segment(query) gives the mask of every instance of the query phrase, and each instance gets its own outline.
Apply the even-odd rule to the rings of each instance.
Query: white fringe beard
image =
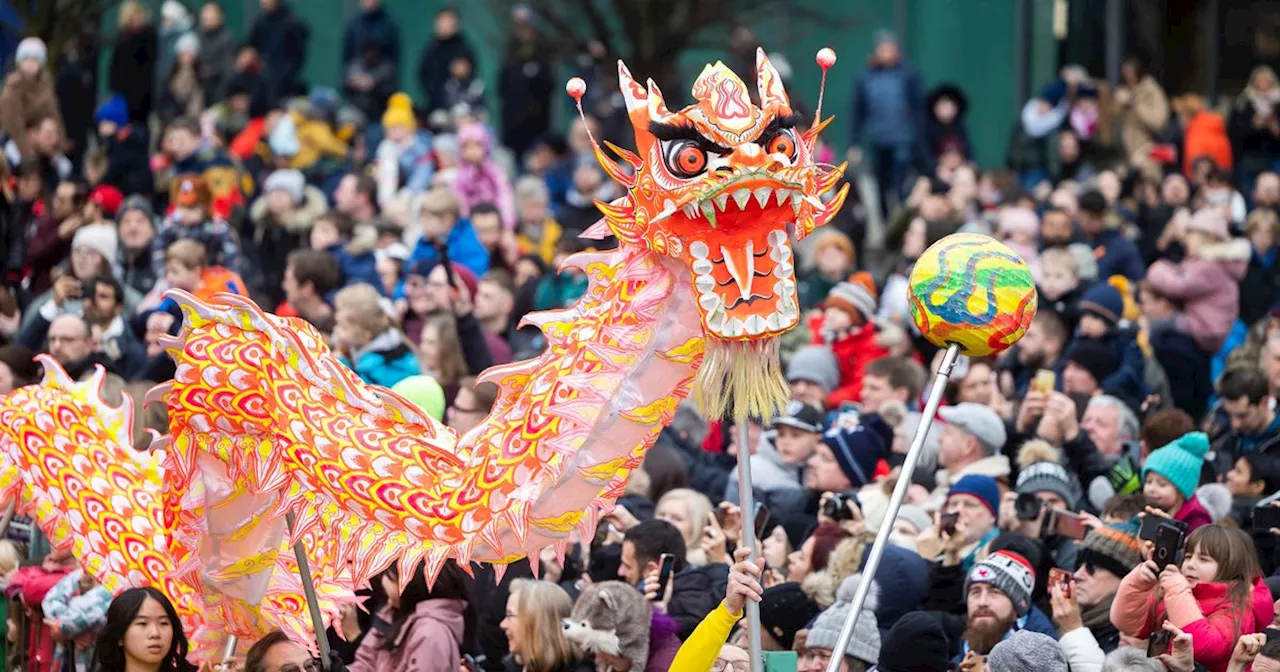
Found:
[[[694,384],[694,397],[701,411],[709,419],[728,418],[738,423],[750,417],[757,417],[767,422],[782,412],[791,397],[791,391],[783,376],[780,354],[780,339],[775,337],[763,340],[747,341],[727,341],[711,338],[704,339],[704,356]]]

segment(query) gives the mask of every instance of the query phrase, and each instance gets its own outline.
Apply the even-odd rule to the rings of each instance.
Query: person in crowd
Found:
[[[1058,643],[1050,636],[1040,633],[1028,631],[1018,631],[1007,639],[995,645],[985,660],[986,669],[992,672],[1013,672],[1017,670],[1033,669],[1045,672],[1068,672],[1070,657]]]
[[[1070,473],[1056,461],[1057,451],[1046,443],[1029,441],[1022,446],[1018,460],[1024,464],[1018,473],[1015,490],[1003,496],[999,523],[1003,529],[1017,532],[1029,538],[1040,539],[1046,553],[1050,556],[1055,567],[1074,568],[1077,564],[1078,547],[1072,540],[1047,527],[1046,520],[1052,511],[1074,512],[1081,495],[1078,484]],[[1015,513],[1017,496],[1033,496],[1038,504],[1038,515],[1031,520],[1024,520]],[[1046,448],[1047,454],[1033,454]],[[1040,459],[1028,465],[1027,461]]]
[[[515,579],[511,584],[504,617],[501,622],[502,631],[506,634],[510,655],[504,661],[503,672],[592,672],[595,668],[594,661],[589,661],[565,635],[563,621],[572,615],[572,602],[566,592],[555,583],[525,579]]]
[[[941,496],[945,494],[948,486],[969,475],[979,474],[1007,481],[1011,473],[1009,458],[1001,453],[1007,437],[1005,425],[996,412],[987,406],[975,403],[963,403],[940,409],[939,418],[945,425],[939,441],[940,451],[937,458],[940,469],[936,478],[939,486],[935,494]]]
[[[852,119],[851,144],[856,148],[865,141],[871,154],[880,195],[879,199],[884,217],[888,219],[890,202],[905,200],[909,177],[916,166],[917,149],[924,131],[925,102],[922,79],[916,68],[903,57],[897,37],[884,30],[877,36],[876,45],[867,69],[856,82]],[[853,158],[861,158],[860,152],[855,152]]]
[[[64,576],[43,599],[41,609],[45,624],[53,633],[53,637],[59,645],[55,648],[54,669],[73,669],[77,672],[87,672],[92,669],[95,655],[94,646],[96,635],[106,622],[108,607],[112,600],[112,594],[82,570],[77,569]]]
[[[161,106],[159,112],[163,115],[163,100],[165,93],[164,89],[170,80],[170,76],[175,68],[181,51],[178,46],[184,37],[191,34],[191,39],[197,39],[192,31],[193,18],[188,7],[178,0],[166,0],[160,6],[160,25],[158,29],[158,39],[156,56],[154,66],[154,79],[156,88],[160,90]],[[189,41],[184,47],[192,47],[193,54],[198,44]]]
[[[487,129],[481,124],[471,123],[459,129],[460,164],[453,182],[453,189],[458,198],[461,216],[468,217],[475,206],[481,203],[492,204],[499,212],[504,230],[514,229],[516,218],[513,191],[505,170],[494,161],[492,154],[492,140]]]
[[[163,124],[182,115],[199,115],[206,107],[203,90],[201,86],[201,73],[203,66],[199,61],[199,44],[195,32],[184,32],[176,41],[173,48],[176,54],[176,58],[170,67],[165,79],[159,81],[160,93],[157,112]]]
[[[1170,382],[1170,392],[1174,406],[1184,410],[1196,418],[1203,417],[1207,411],[1213,386],[1211,380],[1211,357],[1196,342],[1191,336],[1177,329],[1166,328],[1162,329],[1147,329],[1144,333],[1156,360],[1164,370]],[[1178,318],[1178,305],[1174,300],[1155,291],[1149,283],[1143,282],[1140,287],[1140,302],[1142,313],[1148,324],[1173,324]]]
[[[306,58],[310,28],[293,11],[286,0],[260,0],[262,12],[253,23],[247,43],[255,48],[269,66],[265,72],[274,96],[284,97],[306,94],[301,77],[301,70]]]
[[[727,564],[715,564],[702,567],[688,567],[685,561],[686,547],[679,529],[664,520],[647,520],[627,529],[622,546],[621,561],[617,572],[618,578],[643,590],[648,599],[663,608],[666,613],[678,623],[680,637],[687,638],[697,625],[715,606],[715,602],[724,589],[728,568]],[[665,553],[674,557],[671,577],[667,584],[667,595],[657,595],[657,580],[661,558]]]
[[[456,196],[449,190],[436,188],[425,194],[420,203],[418,220],[422,235],[413,251],[411,262],[433,262],[438,259],[442,249],[448,253],[450,260],[466,267],[476,276],[483,276],[490,264],[488,253],[480,243],[469,220],[461,216],[461,206]]]
[[[1040,370],[1057,370],[1068,339],[1068,334],[1061,318],[1051,310],[1039,310],[1024,336],[1010,351],[997,367],[1002,374],[1007,371],[1011,379],[1008,384],[1001,383],[1002,392],[1007,396],[1019,398],[1026,396],[1033,379]]]
[[[867,363],[888,355],[889,351],[881,342],[881,332],[872,320],[875,316],[877,291],[869,273],[861,272],[835,286],[827,296],[821,320],[814,322],[814,343],[824,343],[830,348],[840,364],[840,386],[826,397],[826,407],[835,409],[847,401],[856,403],[860,397],[862,381]]]
[[[491,269],[500,269],[510,271],[519,254],[518,246],[509,230],[504,226],[501,212],[491,203],[485,201],[474,204],[468,215],[478,239],[488,254],[491,261]]]
[[[1163,512],[1172,518],[1186,524],[1189,532],[1213,522],[1211,516],[1195,494],[1200,481],[1201,470],[1209,447],[1208,437],[1203,432],[1191,432],[1168,445],[1152,451],[1142,463],[1143,493],[1148,505]]]
[[[5,395],[20,387],[38,382],[41,374],[40,366],[34,362],[35,352],[21,345],[6,345],[0,347],[0,396]]]
[[[253,644],[245,656],[243,669],[247,672],[287,672],[308,670],[319,664],[305,649],[291,640],[281,631],[275,630],[268,633]],[[331,660],[330,672],[342,672],[345,668],[335,651]]]
[[[432,155],[432,138],[426,130],[419,130],[409,94],[400,92],[389,96],[382,118],[382,124],[385,136],[376,148],[375,159],[377,167],[377,203],[385,207],[404,190],[410,197],[422,194],[432,185],[436,165]]]
[[[375,254],[377,229],[368,225],[358,225],[346,214],[335,210],[321,215],[315,219],[310,232],[310,245],[312,249],[324,251],[330,254],[338,264],[342,274],[342,283],[348,286],[359,282],[377,286],[381,284],[376,270],[377,260]]]
[[[1280,442],[1280,419],[1273,408],[1274,404],[1265,374],[1255,368],[1241,368],[1229,368],[1218,381],[1217,390],[1221,406],[1221,412],[1229,421],[1221,434],[1213,437],[1212,450],[1216,457],[1215,464],[1218,473],[1225,473],[1238,457],[1253,453],[1271,453]]]
[[[1273,69],[1266,65],[1257,65],[1250,74],[1247,85],[1237,98],[1231,110],[1228,128],[1232,150],[1244,190],[1248,193],[1252,191],[1251,187],[1264,170],[1275,170],[1275,157],[1280,151],[1280,118],[1276,117],[1280,109],[1280,83]]]
[[[1093,248],[1097,256],[1098,276],[1104,279],[1113,275],[1122,275],[1134,281],[1141,280],[1146,271],[1136,245],[1124,236],[1117,226],[1114,215],[1104,195],[1096,190],[1090,190],[1080,196],[1078,222],[1085,239]]]
[[[174,242],[183,239],[191,239],[203,244],[210,264],[220,266],[236,272],[240,271],[242,251],[232,228],[226,221],[213,214],[212,192],[205,178],[195,175],[184,175],[179,177],[174,187],[173,211],[163,222],[153,242],[153,259],[160,267],[156,269],[157,275],[163,274],[163,255]]]
[[[453,6],[446,6],[439,10],[434,18],[433,39],[423,52],[418,64],[417,77],[419,85],[426,96],[426,108],[428,115],[439,110],[448,110],[446,86],[450,75],[450,67],[454,60],[463,59],[475,63],[475,52],[468,40],[460,32],[460,16],[458,8]]]
[[[327,300],[329,294],[341,287],[341,271],[336,262],[328,253],[315,250],[296,250],[288,256],[282,283],[284,303],[275,310],[278,315],[290,317],[300,317],[316,326],[331,324],[333,319],[333,310]]]
[[[551,215],[551,206],[550,193],[545,181],[533,175],[526,175],[516,180],[513,191],[516,211],[516,241],[520,255],[535,255],[545,264],[552,263],[558,243],[563,233],[561,226]]]
[[[576,599],[572,615],[565,623],[566,638],[578,645],[585,653],[594,655],[598,669],[662,672],[671,669],[672,662],[681,644],[676,635],[676,623],[660,610],[652,608],[633,587],[618,581],[606,581],[588,585]]]
[[[369,284],[356,284],[339,291],[334,298],[334,340],[355,372],[367,383],[390,387],[406,377],[420,374],[418,359],[406,342],[402,332],[395,326],[376,289]]]
[[[967,617],[964,631],[960,638],[959,656],[953,660],[960,662],[969,652],[986,656],[999,644],[1021,631],[1040,632],[1026,618],[1032,611],[1031,597],[1035,584],[1035,572],[1031,562],[1021,554],[1008,550],[1001,550],[992,553],[969,571],[964,583],[965,605]],[[1048,624],[1048,632],[1054,632],[1053,624]]]
[[[457,392],[452,403],[448,407],[446,413],[447,424],[461,435],[463,435],[479,424],[491,411],[496,400],[497,388],[493,383],[476,384],[474,377],[467,376],[459,380]]]
[[[873,586],[864,603],[852,636],[843,651],[837,652],[835,648],[852,606],[852,602],[860,582],[872,579],[856,574],[842,581],[837,593],[837,602],[819,614],[808,631],[803,648],[800,652],[797,670],[804,672],[818,672],[826,670],[833,657],[839,656],[841,660],[840,671],[845,672],[863,672],[873,668],[881,653],[881,638],[875,613],[880,597],[878,587]]]
[[[993,477],[970,473],[954,482],[950,487],[942,511],[956,518],[953,524],[945,524],[941,521],[921,533],[917,540],[917,551],[921,557],[944,568],[952,568],[949,573],[966,572],[974,565],[980,553],[1000,533],[997,524],[1000,502],[999,486]]]
[[[1078,559],[1079,564],[1069,591],[1058,590],[1051,594],[1054,620],[1060,631],[1064,649],[1096,649],[1106,654],[1120,647],[1120,634],[1110,617],[1111,606],[1123,578],[1144,561],[1141,541],[1137,539],[1137,523],[1127,522],[1111,523],[1092,529],[1081,542]]]
[[[1251,211],[1246,220],[1245,235],[1250,244],[1249,264],[1243,278],[1239,283],[1239,319],[1246,324],[1253,324],[1268,313],[1272,305],[1280,301],[1280,269],[1275,264],[1280,258],[1280,216],[1274,208],[1263,206]],[[1260,178],[1260,182],[1280,182],[1280,178],[1273,173],[1266,173]],[[1276,188],[1280,192],[1280,183]]]
[[[827,229],[815,234],[812,255],[812,267],[799,269],[797,280],[798,301],[802,311],[811,310],[824,301],[836,285],[846,280],[853,272],[856,253],[853,241],[840,230]],[[892,316],[884,314],[883,306],[879,318],[892,320]]]
[[[1225,476],[1225,482],[1232,496],[1232,516],[1243,530],[1252,530],[1253,512],[1260,499],[1280,491],[1280,455],[1264,454],[1255,452],[1241,455]]]
[[[526,10],[513,12],[513,23],[499,77],[501,93],[502,143],[518,156],[524,156],[537,139],[550,129],[553,109],[552,99],[556,86],[554,65],[550,59],[546,39],[536,24],[532,12]]]
[[[127,0],[121,5],[118,16],[118,32],[110,64],[107,88],[123,95],[127,102],[131,122],[146,124],[152,108],[155,79],[154,74],[155,61],[159,57],[157,29],[151,24],[147,5],[137,0]]]
[[[196,34],[198,41],[198,61],[201,65],[200,82],[204,101],[208,104],[219,99],[223,81],[233,72],[239,41],[226,24],[221,5],[217,2],[208,0],[200,6],[198,30]]]
[[[794,353],[787,365],[785,377],[791,389],[793,400],[823,408],[827,395],[839,385],[839,372],[838,363],[830,349],[822,345],[805,345]],[[864,381],[864,400],[866,385]]]
[[[1066,348],[1068,364],[1063,368],[1063,391],[1093,393],[1090,389],[1073,389],[1069,386],[1073,378],[1072,361],[1085,366],[1076,366],[1076,372],[1087,371],[1102,391],[1132,403],[1145,399],[1149,387],[1146,382],[1146,359],[1137,341],[1137,331],[1121,323],[1124,315],[1124,299],[1122,294],[1110,284],[1100,283],[1088,289],[1079,303],[1080,319],[1076,334]],[[1111,354],[1106,368],[1090,365],[1091,361],[1105,356],[1097,346],[1104,346]],[[1106,374],[1098,379],[1093,373]]]
[[[1195,93],[1188,93],[1174,99],[1172,106],[1183,132],[1182,142],[1183,172],[1189,176],[1195,175],[1194,165],[1197,160],[1208,159],[1211,166],[1223,170],[1231,170],[1233,163],[1233,148],[1227,132],[1227,124],[1219,114],[1210,110],[1203,97]]]
[[[121,94],[115,94],[100,106],[94,114],[94,122],[106,156],[106,170],[99,180],[99,184],[113,186],[123,194],[149,196],[154,188],[149,161],[145,128],[134,125],[130,120],[127,100]]]
[[[15,70],[5,78],[4,86],[0,94],[0,129],[17,145],[18,153],[22,158],[35,158],[35,149],[30,143],[28,131],[30,121],[52,119],[57,127],[61,129],[62,123],[52,77],[47,70],[48,50],[44,41],[36,37],[28,37],[19,42],[14,57]]]
[[[1121,65],[1121,86],[1114,92],[1114,103],[1118,106],[1121,120],[1121,141],[1126,155],[1138,159],[1144,153],[1150,153],[1171,117],[1168,99],[1161,85],[1146,69],[1141,59],[1130,54]],[[1135,160],[1135,164],[1143,165],[1147,159]]]
[[[400,48],[399,31],[392,16],[383,5],[382,0],[362,0],[360,4],[360,13],[350,19],[344,27],[341,60],[345,69],[366,56],[370,49],[375,49],[380,59],[385,61],[393,73],[399,70],[400,58]],[[349,76],[350,71],[346,70],[343,76]]]
[[[388,601],[376,617],[387,626],[385,630],[374,627],[362,641],[352,664],[347,666],[348,672],[453,672],[461,667],[461,649],[473,641],[476,619],[475,610],[471,607],[468,586],[463,570],[453,563],[446,563],[429,587],[424,564],[419,563],[414,576],[403,583],[394,565],[379,577]]]
[[[1141,639],[1149,637],[1153,625],[1167,620],[1192,636],[1195,661],[1213,671],[1226,670],[1237,638],[1257,631],[1271,621],[1274,611],[1270,593],[1262,581],[1256,551],[1246,533],[1211,523],[1195,530],[1187,537],[1182,564],[1168,564],[1163,570],[1151,558],[1137,566],[1122,580],[1111,608],[1111,620],[1123,634]]]
[[[207,251],[199,242],[189,239],[182,239],[174,243],[165,251],[164,260],[165,269],[164,286],[189,292],[198,298],[209,300],[217,293],[248,294],[245,282],[235,273],[227,268],[209,263]]]
[[[154,587],[128,589],[115,597],[107,609],[106,620],[97,637],[95,669],[104,672],[155,672],[175,670],[179,672],[195,672],[196,667],[187,662],[188,642],[174,607],[166,596]]]
[[[705,535],[711,534],[707,529],[712,523],[713,508],[710,499],[702,493],[686,488],[676,488],[666,492],[657,500],[654,511],[654,518],[668,522],[679,530],[685,541],[686,549],[686,562],[691,566],[705,565],[709,560],[713,562],[724,562],[727,558],[723,557],[710,559],[701,544]]]

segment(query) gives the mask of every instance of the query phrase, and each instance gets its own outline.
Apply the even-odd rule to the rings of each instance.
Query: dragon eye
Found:
[[[767,145],[767,154],[779,153],[791,159],[795,159],[796,145],[794,138],[789,131],[785,131],[770,139]]]
[[[672,143],[666,151],[666,161],[668,169],[677,177],[685,179],[695,177],[700,174],[706,169],[708,162],[708,154],[696,142],[689,140],[681,140]]]

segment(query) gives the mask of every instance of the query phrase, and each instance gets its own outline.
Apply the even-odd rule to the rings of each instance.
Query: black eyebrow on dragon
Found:
[[[770,137],[785,129],[796,127],[803,123],[803,116],[797,113],[794,113],[789,115],[780,117],[775,117],[765,128],[758,137],[757,140]]]
[[[711,151],[721,154],[728,154],[733,151],[707,138],[690,125],[684,124],[670,124],[651,121],[648,130],[656,138],[663,141],[686,140],[697,142],[704,150]]]

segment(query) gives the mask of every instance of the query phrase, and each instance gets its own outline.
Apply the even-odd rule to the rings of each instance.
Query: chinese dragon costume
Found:
[[[778,338],[799,321],[792,240],[807,236],[841,210],[849,185],[839,186],[844,168],[815,164],[816,138],[829,119],[802,126],[774,67],[760,50],[756,70],[757,106],[743,81],[720,62],[705,68],[692,87],[693,104],[673,112],[652,80],[642,87],[619,62],[620,88],[635,135],[635,151],[593,143],[600,166],[628,192],[613,202],[597,204],[604,216],[585,237],[617,237],[617,249],[573,255],[564,264],[586,274],[589,288],[575,306],[526,316],[546,335],[547,349],[535,359],[492,368],[479,378],[500,388],[494,409],[481,424],[460,437],[390,390],[365,384],[329,350],[320,334],[302,320],[269,315],[245,298],[223,294],[206,303],[180,291],[169,292],[184,311],[183,331],[165,343],[178,368],[174,379],[151,392],[168,406],[170,434],[154,442],[152,456],[89,447],[95,442],[120,440],[100,436],[105,419],[132,411],[107,409],[52,371],[43,384],[15,392],[0,405],[1,418],[27,417],[0,430],[5,464],[19,467],[27,491],[49,493],[20,499],[58,542],[69,539],[91,575],[112,577],[109,588],[155,582],[177,593],[209,622],[232,622],[231,634],[250,636],[263,625],[247,615],[272,619],[282,603],[296,598],[297,581],[278,581],[288,544],[303,538],[323,583],[326,617],[332,619],[351,591],[394,562],[405,582],[423,560],[430,581],[450,558],[465,568],[474,560],[504,566],[527,556],[536,572],[539,550],[549,546],[562,556],[575,528],[590,539],[680,402],[692,391],[708,418],[770,416],[790,397],[779,366]],[[71,467],[81,477],[55,482],[66,468],[48,445],[92,453]],[[210,589],[228,598],[210,605],[190,591]],[[579,101],[586,87],[576,77],[566,89]],[[98,494],[92,506],[76,501],[86,487]],[[825,48],[817,60],[825,71],[836,58]],[[287,512],[296,515],[292,532],[281,530]]]

